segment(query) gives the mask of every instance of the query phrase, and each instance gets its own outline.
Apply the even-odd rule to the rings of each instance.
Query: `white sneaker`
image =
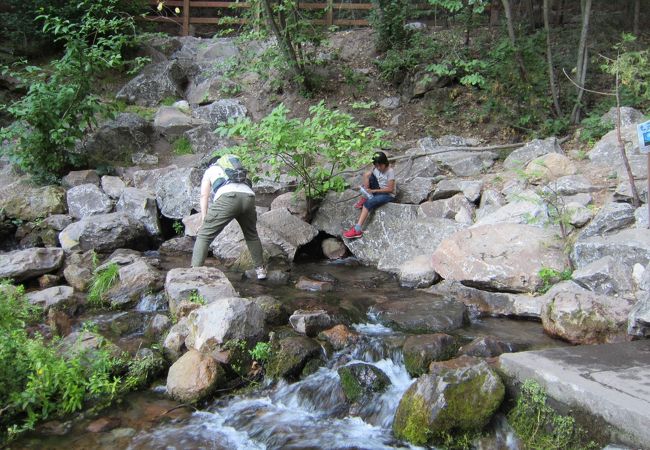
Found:
[[[267,272],[265,268],[263,267],[256,267],[255,270],[257,277],[258,280],[263,280],[267,278]]]

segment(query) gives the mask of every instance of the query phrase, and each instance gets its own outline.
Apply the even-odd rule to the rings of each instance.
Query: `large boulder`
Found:
[[[200,210],[199,200],[201,180],[203,175],[202,171],[192,168],[179,168],[164,174],[157,180],[155,190],[156,198],[161,214],[166,217],[173,219],[180,219],[191,214],[192,210]]]
[[[483,186],[483,181],[479,180],[475,181],[471,180],[450,179],[446,180],[442,180],[437,183],[435,190],[431,196],[431,200],[436,200],[450,198],[461,192],[467,200],[473,203],[480,199]]]
[[[121,113],[114,119],[105,123],[93,133],[88,135],[76,145],[75,151],[79,153],[93,165],[122,164],[131,164],[133,153],[142,152],[150,146],[154,135],[154,129],[150,122],[137,114],[129,113]]]
[[[399,187],[396,199],[399,203],[416,204],[416,205],[421,203],[427,199],[432,191],[435,179],[432,177],[416,177],[404,180],[400,180]]]
[[[55,271],[62,267],[64,259],[64,253],[62,249],[58,248],[31,248],[23,250],[19,250],[6,253],[0,253],[0,279],[9,278],[17,281],[21,281],[37,277],[41,275]]]
[[[373,365],[365,363],[354,363],[341,367],[337,370],[344,393],[348,401],[353,402],[366,403],[371,400],[374,394],[384,392],[391,383],[387,375],[380,369]]]
[[[615,127],[620,116],[621,126],[624,127],[640,123],[645,120],[645,115],[640,111],[634,108],[625,106],[619,107],[621,108],[613,107],[606,113],[601,116],[601,122],[610,126]]]
[[[37,305],[43,308],[45,315],[51,309],[64,312],[71,316],[76,312],[80,304],[80,302],[72,287],[63,285],[65,286],[56,286],[41,290],[28,293],[26,296],[28,300],[31,304]]]
[[[212,303],[222,298],[233,297],[238,295],[233,286],[223,272],[216,268],[208,267],[196,267],[192,268],[176,268],[169,270],[166,276],[165,283],[165,290],[169,303],[169,309],[172,314],[176,314],[178,308],[183,301],[188,301],[192,295],[198,295],[207,304]]]
[[[627,333],[628,316],[632,308],[631,303],[624,299],[597,294],[582,288],[570,281],[555,285],[546,295],[548,299],[547,305],[542,314],[542,322],[545,332],[553,336],[557,336],[574,344],[592,344],[624,341]]]
[[[116,98],[131,104],[150,107],[158,105],[162,100],[169,97],[180,98],[184,95],[181,87],[186,77],[185,72],[180,62],[176,60],[172,60],[148,65],[141,73],[130,81],[117,92]]]
[[[465,139],[452,136],[444,136],[438,139],[433,139],[429,137],[421,139],[418,143],[419,148],[419,152],[431,153],[428,157],[437,162],[440,167],[458,177],[469,177],[479,175],[494,164],[498,156],[497,154],[489,151],[466,151],[466,147],[471,147],[474,142],[469,142]],[[456,151],[455,147],[462,147]]]
[[[237,297],[227,297],[218,299],[191,312],[188,317],[189,334],[186,340],[187,347],[196,349],[203,352],[210,351],[221,351],[227,349],[223,347],[230,341],[245,341],[251,346],[262,339],[264,332],[264,312],[256,303],[248,299]]]
[[[75,252],[68,255],[65,260],[65,267],[63,271],[63,276],[68,284],[78,291],[82,292],[86,291],[90,284],[93,275],[93,271],[95,267],[94,260],[96,256],[94,250],[89,250],[83,253],[79,252]]]
[[[172,106],[163,106],[158,109],[154,118],[154,126],[159,133],[170,138],[178,137],[189,130],[205,123],[205,120],[194,118],[189,114],[189,111],[185,112],[179,108]]]
[[[571,253],[571,258],[576,268],[581,268],[606,256],[612,256],[616,258],[629,268],[633,267],[637,263],[646,266],[650,260],[650,233],[645,229],[624,229],[624,230],[605,236],[593,236],[586,239],[579,239],[575,244]]]
[[[247,113],[247,108],[238,101],[240,100],[232,99],[222,99],[208,105],[195,108],[192,112],[193,117],[200,119],[215,127],[219,125],[226,124],[231,119],[235,120],[236,119],[245,117]]]
[[[540,268],[549,267],[561,271],[565,265],[565,256],[563,252],[563,245],[553,231],[528,225],[512,224],[500,224],[498,225],[484,225],[461,231],[444,240],[433,254],[433,267],[444,279],[458,281],[466,285],[489,290],[512,292],[535,292],[541,287],[542,281],[539,275]]]
[[[524,191],[518,195],[506,204],[498,208],[493,208],[491,212],[482,214],[476,222],[474,226],[501,224],[509,223],[514,224],[526,224],[541,227],[546,227],[549,223],[548,207],[540,197],[539,195],[532,191]]]
[[[590,161],[597,165],[609,168],[621,160],[617,130],[612,130],[603,136],[596,144],[588,154]],[[638,145],[638,138],[636,125],[629,125],[621,128],[620,133],[625,147],[626,155],[630,158],[639,154]]]
[[[372,307],[379,321],[386,326],[409,333],[434,333],[451,331],[461,327],[468,321],[466,306],[452,298],[433,296],[414,296],[413,298],[392,300],[381,302]]]
[[[551,137],[543,140],[533,140],[522,147],[512,151],[504,161],[504,167],[507,169],[523,169],[529,162],[538,157],[551,153],[563,154],[564,153],[559,144],[556,137]]]
[[[296,332],[312,337],[317,336],[319,332],[329,328],[333,325],[333,320],[327,312],[323,310],[308,311],[302,310],[296,310],[289,318],[289,322]]]
[[[189,334],[189,326],[188,317],[183,317],[171,327],[163,341],[163,352],[165,356],[169,361],[174,362],[187,350],[185,344],[186,339]]]
[[[312,339],[307,337],[299,336],[297,337],[288,337],[281,340],[273,345],[271,354],[266,371],[267,376],[274,379],[283,378],[290,379],[294,379],[298,378],[305,366],[310,360],[321,358],[322,350],[318,343]]]
[[[108,195],[101,190],[96,184],[82,184],[70,188],[67,192],[67,202],[69,214],[75,219],[79,220],[87,216],[109,213],[113,207],[113,203]]]
[[[650,337],[650,293],[644,292],[634,306],[631,311],[628,318],[628,324],[627,333],[631,336],[643,338]]]
[[[220,384],[225,382],[225,371],[219,362],[209,355],[203,354],[195,350],[189,350],[174,363],[170,368],[168,373],[166,387],[167,393],[175,399],[182,402],[195,402],[204,398],[212,393]]]
[[[611,256],[607,256],[584,266],[574,271],[572,275],[572,280],[582,287],[599,294],[611,296],[621,296],[627,298],[632,298],[634,290],[632,272],[629,267],[622,263],[619,258]]]
[[[635,222],[635,208],[631,205],[627,203],[610,202],[600,209],[588,225],[583,228],[580,233],[579,239],[585,239],[592,236],[608,234],[622,229],[628,227]]]
[[[438,280],[438,276],[433,268],[430,256],[428,255],[418,255],[402,264],[399,269],[398,275],[401,286],[412,288],[423,288],[428,287]]]
[[[458,349],[456,338],[443,333],[437,333],[433,334],[425,334],[409,336],[404,343],[403,348],[404,362],[407,370],[411,376],[416,377],[428,372],[429,366],[433,361],[442,361],[450,359],[455,356]]]
[[[71,171],[61,179],[61,186],[67,189],[84,184],[93,184],[99,187],[100,180],[99,176],[96,170],[79,170],[77,171]]]
[[[70,224],[58,235],[61,246],[66,252],[94,250],[98,252],[106,252],[120,248],[128,248],[145,249],[150,243],[144,226],[123,213],[112,213],[99,215],[88,216],[77,222]]]
[[[117,283],[106,292],[105,296],[113,308],[120,308],[129,307],[140,301],[143,295],[161,290],[163,287],[163,276],[161,272],[152,266],[144,258],[137,258],[132,262],[119,268]]]
[[[162,237],[162,231],[160,221],[158,215],[158,210],[155,197],[150,194],[146,191],[135,188],[127,187],[124,188],[115,208],[117,212],[122,212],[136,221],[140,222],[151,237]]]
[[[525,173],[531,181],[550,181],[562,177],[574,175],[577,170],[573,162],[565,155],[557,153],[550,153],[539,157],[528,163],[525,170]]]
[[[419,205],[418,212],[418,217],[425,217],[450,219],[460,223],[471,225],[473,222],[474,208],[473,204],[469,202],[463,194],[459,193],[452,197],[443,199],[425,202]]]
[[[54,214],[62,214],[67,211],[65,190],[59,186],[51,186],[37,187],[21,181],[17,181],[0,188],[0,209],[6,217],[27,221],[31,221],[44,218]]]
[[[499,376],[483,361],[467,356],[463,356],[454,360],[432,364],[431,373],[422,376],[408,388],[400,401],[393,423],[393,431],[395,436],[417,445],[423,445],[429,443],[440,443],[449,432],[479,432],[489,421],[500,405],[505,395],[505,388]]]

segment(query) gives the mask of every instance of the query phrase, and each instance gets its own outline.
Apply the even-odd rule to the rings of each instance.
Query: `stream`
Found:
[[[287,304],[290,309],[322,309],[342,315],[361,336],[357,343],[337,352],[329,351],[326,364],[311,375],[295,383],[264,381],[237,394],[228,392],[196,408],[166,398],[164,376],[147,390],[128,395],[117,404],[93,416],[85,413],[66,423],[53,422],[11,444],[10,448],[45,449],[242,449],[390,449],[417,448],[394,438],[390,427],[401,396],[414,380],[405,369],[401,348],[407,335],[379,324],[371,311],[377,299],[403,299],[429,295],[418,291],[402,288],[391,275],[360,265],[352,258],[337,262],[309,261],[295,264],[287,269],[290,280],[285,285],[243,279],[241,273],[226,272],[234,287],[244,297],[271,295]],[[89,313],[79,318],[77,328],[84,322],[93,320],[100,332],[126,350],[133,351],[148,343],[144,336],[145,326],[152,316],[166,307],[163,296],[153,295],[144,299],[133,311]],[[470,325],[449,333],[466,343],[477,337],[489,335],[529,349],[566,345],[545,335],[539,322],[473,317]],[[389,377],[391,384],[387,390],[360,404],[352,415],[340,384],[337,368],[356,362],[370,363],[380,369]],[[496,415],[484,448],[518,448],[502,415]],[[334,290],[327,292],[302,291],[293,287],[299,276],[334,280]],[[164,269],[190,265],[185,258],[159,260]],[[112,424],[100,432],[91,432],[86,428],[99,418]]]

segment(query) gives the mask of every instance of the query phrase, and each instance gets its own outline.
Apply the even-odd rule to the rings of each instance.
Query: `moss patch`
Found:
[[[407,392],[401,401],[393,423],[393,432],[397,438],[403,439],[416,445],[423,445],[428,442],[431,434],[429,431],[429,412],[424,400],[415,394]]]

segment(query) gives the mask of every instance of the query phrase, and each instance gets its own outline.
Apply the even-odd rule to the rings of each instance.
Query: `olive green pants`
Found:
[[[198,232],[193,251],[191,263],[192,267],[202,266],[207,256],[209,246],[214,239],[232,219],[236,220],[240,225],[255,267],[263,267],[263,251],[256,227],[257,217],[255,206],[255,196],[249,194],[237,192],[229,192],[223,194],[209,206],[204,222]]]

